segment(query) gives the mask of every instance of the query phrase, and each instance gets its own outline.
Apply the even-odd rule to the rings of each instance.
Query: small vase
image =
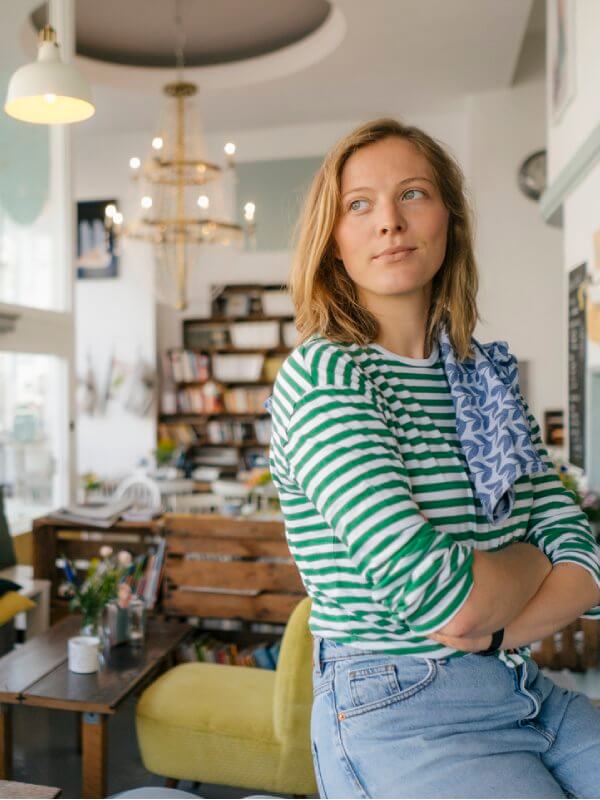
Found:
[[[99,638],[100,642],[100,649],[102,649],[104,644],[103,612],[103,611],[103,609],[95,615],[83,615],[80,633],[83,636],[94,636]]]

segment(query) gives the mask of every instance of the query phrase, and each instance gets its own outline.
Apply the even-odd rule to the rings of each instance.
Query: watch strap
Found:
[[[489,647],[485,650],[479,651],[478,654],[483,656],[487,656],[495,654],[499,650],[503,640],[504,636],[504,628],[501,628],[493,633],[491,642]]]

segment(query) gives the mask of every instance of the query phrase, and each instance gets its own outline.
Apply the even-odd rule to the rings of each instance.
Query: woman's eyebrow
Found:
[[[434,181],[426,177],[422,176],[417,176],[404,179],[397,184],[399,186],[405,183],[417,180],[423,180],[435,185]],[[342,198],[348,194],[358,191],[370,190],[372,187],[362,186],[364,187],[356,187],[347,191],[343,193]]]

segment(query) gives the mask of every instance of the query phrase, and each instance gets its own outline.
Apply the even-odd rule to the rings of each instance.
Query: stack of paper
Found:
[[[96,527],[105,528],[109,528],[121,517],[122,513],[132,505],[132,501],[127,499],[122,499],[102,504],[78,505],[73,505],[60,508],[47,515],[51,519],[64,522],[83,525],[87,524]]]

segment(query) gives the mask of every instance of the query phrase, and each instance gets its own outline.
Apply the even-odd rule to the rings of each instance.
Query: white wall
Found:
[[[547,95],[548,145],[548,179],[550,185],[570,159],[600,122],[600,102],[598,92],[600,84],[600,56],[598,46],[598,37],[600,29],[600,3],[596,0],[573,0],[575,25],[574,30],[574,59],[575,89],[573,97],[560,119],[554,124],[551,114],[551,82],[548,80]],[[551,2],[547,0],[547,18],[549,19]],[[548,46],[548,59],[552,49]],[[548,71],[553,67],[548,63]]]
[[[153,262],[148,248],[144,243],[122,240],[119,277],[112,279],[75,281],[75,315],[77,375],[84,376],[89,354],[101,390],[104,383],[111,353],[118,359],[133,366],[139,354],[154,365],[156,355]],[[79,413],[77,420],[78,466],[79,474],[92,471],[105,476],[125,475],[135,467],[141,458],[147,457],[155,447],[156,429],[155,412],[142,419],[125,410],[119,401],[109,403],[104,416],[89,416]],[[88,138],[79,131],[75,144],[76,162],[76,199],[81,200],[97,200],[115,198],[126,216],[131,216],[137,195],[129,179],[129,156],[144,151],[148,137],[123,136]]]
[[[600,125],[600,104],[598,93],[600,82],[600,54],[597,41],[600,28],[600,4],[594,0],[578,0],[574,3],[575,17],[574,65],[575,69],[575,94],[559,120],[555,123],[552,118],[550,90],[547,94],[547,114],[549,157],[549,187],[563,169],[568,172],[582,145]],[[563,200],[563,225],[564,243],[561,255],[563,267],[563,295],[566,295],[569,271],[585,261],[590,272],[594,265],[593,236],[600,228],[600,153],[597,153],[595,162],[578,183],[568,190]],[[600,486],[600,460],[597,454],[600,447],[600,430],[591,431],[592,402],[600,402],[600,396],[593,398],[588,394],[587,442],[586,447],[589,468],[594,464],[591,480],[595,487]],[[588,341],[587,349],[588,373],[588,384],[591,385],[592,373],[600,371],[600,344]],[[563,364],[567,365],[567,338],[565,333],[562,355]],[[564,383],[563,403],[566,409],[568,400],[568,385]],[[563,323],[566,331],[567,311],[566,306],[563,310]]]
[[[511,88],[472,96],[469,101],[470,157],[470,182],[475,202],[477,224],[476,249],[481,278],[480,305],[482,320],[475,333],[485,340],[505,339],[517,357],[529,362],[529,403],[541,426],[544,409],[563,408],[563,389],[566,379],[565,363],[561,355],[566,333],[564,311],[566,300],[563,289],[561,231],[545,225],[540,216],[539,205],[523,195],[517,185],[517,169],[527,155],[545,146],[545,89],[543,76],[537,75]]]

